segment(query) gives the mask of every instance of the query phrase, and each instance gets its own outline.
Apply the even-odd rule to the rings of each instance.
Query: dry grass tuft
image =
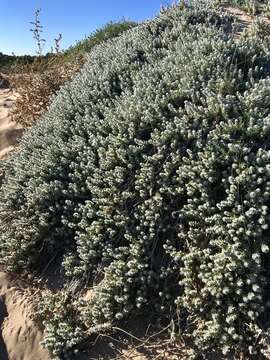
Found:
[[[45,111],[50,103],[51,97],[58,91],[62,84],[71,78],[76,71],[80,69],[81,65],[81,62],[77,62],[67,63],[58,61],[57,56],[48,63],[45,64],[41,61],[37,60],[33,64],[20,68],[20,72],[17,71],[8,77],[12,86],[18,95],[14,108],[11,112],[11,120],[19,124],[24,128],[31,126],[36,119]]]

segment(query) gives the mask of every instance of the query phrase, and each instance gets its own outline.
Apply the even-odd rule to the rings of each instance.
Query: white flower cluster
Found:
[[[270,43],[259,36],[246,37],[237,41],[228,33],[232,20],[208,4],[200,3],[186,7],[178,5],[161,13],[154,21],[147,22],[96,48],[90,53],[88,63],[74,80],[62,88],[47,113],[24,137],[20,149],[6,162],[4,179],[0,194],[0,242],[1,262],[8,270],[39,269],[53,257],[59,256],[68,281],[73,278],[93,289],[93,296],[81,305],[71,297],[72,309],[77,307],[77,320],[64,313],[46,318],[45,345],[57,355],[77,345],[83,334],[103,329],[137,311],[147,311],[147,307],[168,318],[179,309],[185,318],[180,321],[187,324],[187,334],[194,339],[195,351],[221,350],[225,353],[244,350],[261,351],[254,346],[256,334],[251,328],[267,311],[269,273],[270,165]],[[45,317],[48,307],[52,315],[57,302],[49,300],[41,305],[40,316]]]

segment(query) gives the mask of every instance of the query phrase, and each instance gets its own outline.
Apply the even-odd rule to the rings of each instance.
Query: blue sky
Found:
[[[159,12],[161,5],[169,5],[173,0],[0,0],[0,52],[11,54],[13,52],[18,55],[35,53],[35,43],[29,30],[31,26],[29,24],[34,18],[34,13],[36,9],[41,8],[41,22],[44,27],[43,37],[47,40],[46,51],[49,51],[53,43],[53,39],[60,33],[63,33],[62,48],[66,48],[90,33],[105,23],[111,20],[116,21],[124,17],[131,20],[140,21],[152,17]]]

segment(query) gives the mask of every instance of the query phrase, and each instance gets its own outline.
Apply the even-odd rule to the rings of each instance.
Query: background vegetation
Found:
[[[19,66],[28,64],[33,62],[35,58],[35,56],[26,55],[22,56],[8,55],[2,54],[4,53],[0,52],[0,72],[4,73],[9,72],[10,68],[16,65],[20,65]]]
[[[135,26],[137,24],[125,20],[115,23],[108,23],[85,39],[80,41],[75,45],[64,51],[60,51],[61,41],[61,34],[55,39],[55,43],[51,53],[43,55],[44,40],[42,38],[43,27],[40,22],[39,16],[41,11],[37,9],[34,23],[32,22],[33,27],[32,31],[37,45],[37,56],[11,56],[0,54],[0,72],[2,71],[4,77],[9,80],[10,85],[18,94],[12,114],[12,121],[19,124],[25,128],[31,126],[36,119],[47,109],[51,101],[51,97],[56,94],[60,87],[76,73],[82,67],[85,62],[87,53],[96,45],[118,36],[123,32]]]

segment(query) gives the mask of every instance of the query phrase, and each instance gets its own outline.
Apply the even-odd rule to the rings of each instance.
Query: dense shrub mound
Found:
[[[162,13],[155,19],[125,33],[116,39],[94,48],[85,67],[73,81],[62,88],[49,110],[24,136],[20,149],[5,163],[5,178],[1,189],[0,232],[1,263],[9,270],[41,270],[50,261],[58,257],[66,276],[66,289],[51,296],[46,295],[38,311],[45,324],[45,345],[62,359],[69,349],[74,349],[89,334],[107,329],[122,318],[148,309],[181,327],[182,334],[190,337],[194,351],[201,352],[220,349],[226,352],[266,353],[268,346],[269,269],[270,128],[270,41],[254,31],[251,36],[234,40],[231,25],[232,19],[204,3],[187,8],[176,6]],[[83,289],[94,287],[90,297],[83,298]]]

